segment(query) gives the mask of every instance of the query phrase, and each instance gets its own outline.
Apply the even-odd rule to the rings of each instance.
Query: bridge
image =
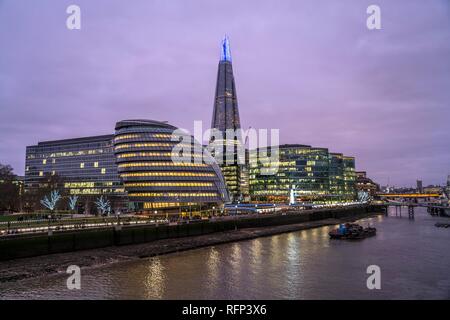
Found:
[[[392,201],[388,201],[384,204],[386,208],[385,215],[387,215],[388,211],[388,207],[393,206],[395,207],[396,215],[402,215],[402,207],[408,207],[408,217],[414,220],[414,209],[417,207],[425,207],[430,214],[433,215],[450,216],[450,206],[446,206],[441,204],[433,203],[416,203],[412,202]]]
[[[380,197],[381,198],[439,198],[443,195],[442,194],[436,193],[377,193],[376,195]]]

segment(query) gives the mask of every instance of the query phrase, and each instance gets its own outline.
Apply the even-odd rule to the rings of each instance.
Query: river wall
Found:
[[[0,237],[0,261],[58,253],[125,245],[144,243],[165,239],[195,236],[238,229],[255,228],[294,224],[333,218],[338,219],[358,216],[373,212],[380,211],[380,207],[370,206],[359,206],[350,208],[328,209],[260,215],[250,217],[242,216],[225,220],[192,222],[174,225],[163,224],[155,225],[138,225],[77,230],[73,231],[55,231],[51,234],[46,233],[34,234],[19,234]]]

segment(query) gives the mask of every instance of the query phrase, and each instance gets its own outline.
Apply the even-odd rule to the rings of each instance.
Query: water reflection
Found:
[[[148,299],[161,299],[164,297],[165,287],[165,269],[161,262],[160,257],[150,259],[147,270],[147,274],[145,279],[146,297]]]
[[[328,233],[333,226],[249,240],[131,262],[114,264],[107,267],[82,270],[82,291],[66,290],[65,275],[0,284],[0,298],[103,299],[263,299],[333,299],[348,298],[352,299],[433,298],[450,299],[450,256],[446,254],[450,240],[448,229],[435,227],[436,220],[425,213],[416,213],[416,219],[410,221],[407,216],[400,217],[384,216],[362,220],[362,224],[370,223],[377,228],[377,236],[359,241],[329,241]],[[369,264],[377,264],[382,268],[383,276],[382,290],[376,291],[366,289],[366,269]]]

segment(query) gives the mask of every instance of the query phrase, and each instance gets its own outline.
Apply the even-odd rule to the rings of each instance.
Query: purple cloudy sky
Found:
[[[423,179],[425,185],[443,183],[450,171],[450,2],[446,0],[391,0],[387,1],[345,0],[278,1],[206,0],[69,0],[0,0],[0,162],[12,164],[18,174],[23,174],[25,146],[46,140],[112,133],[116,121],[129,118],[146,118],[167,121],[191,130],[194,120],[203,120],[206,127],[210,125],[220,42],[225,32],[230,38],[242,126],[258,128],[280,128],[281,142],[310,144],[357,157],[357,169],[364,170],[381,184],[414,185],[417,178]],[[366,7],[371,4],[380,5],[382,12],[382,30],[369,31],[366,27]],[[82,28],[79,32],[66,29],[66,6],[78,4],[82,11]]]

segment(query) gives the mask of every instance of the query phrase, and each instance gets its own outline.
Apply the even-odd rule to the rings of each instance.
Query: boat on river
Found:
[[[340,227],[329,232],[330,239],[349,240],[363,239],[369,237],[376,235],[376,228],[369,226],[365,228],[358,224],[352,223],[340,224],[339,226]]]

